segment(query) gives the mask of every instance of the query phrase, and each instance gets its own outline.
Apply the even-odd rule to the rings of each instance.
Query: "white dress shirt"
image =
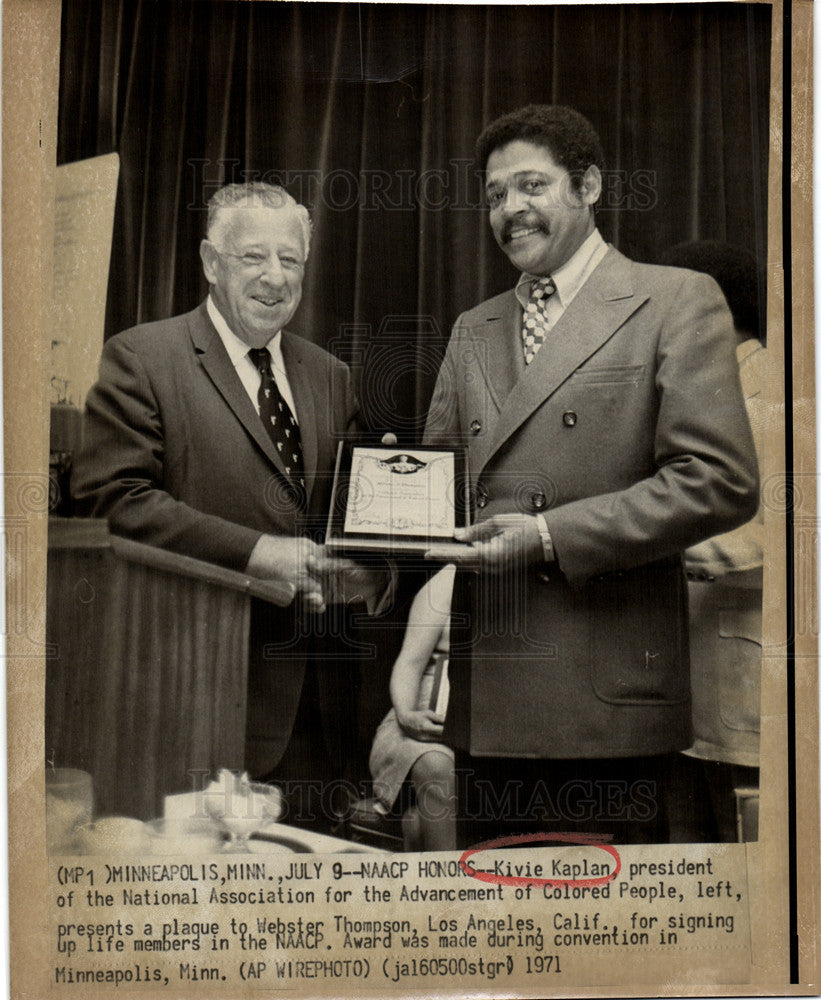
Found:
[[[261,379],[258,369],[248,355],[249,346],[233,333],[209,294],[206,305],[209,317],[214,325],[225,347],[231,361],[255,409],[259,413],[258,395]],[[298,424],[298,417],[283,361],[281,346],[281,331],[278,331],[269,341],[266,346],[271,357],[272,372],[278,388]]]
[[[552,272],[550,276],[556,288],[556,292],[545,301],[545,318],[548,329],[552,328],[567,308],[606,254],[608,247],[598,230],[594,229],[568,261]],[[515,288],[515,294],[523,309],[528,305],[532,281],[538,280],[538,276],[523,272]]]

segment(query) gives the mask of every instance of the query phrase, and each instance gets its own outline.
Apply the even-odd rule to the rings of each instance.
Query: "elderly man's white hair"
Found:
[[[208,201],[207,239],[217,245],[222,234],[221,209],[252,205],[276,209],[293,206],[302,229],[305,248],[306,259],[310,249],[312,225],[308,210],[296,201],[284,188],[258,181],[241,184],[230,184],[219,189]]]

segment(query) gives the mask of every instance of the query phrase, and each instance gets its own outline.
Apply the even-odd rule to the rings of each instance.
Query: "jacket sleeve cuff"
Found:
[[[539,513],[535,515],[538,528],[541,539],[545,562],[550,563],[555,561],[555,555],[552,538],[544,514]]]

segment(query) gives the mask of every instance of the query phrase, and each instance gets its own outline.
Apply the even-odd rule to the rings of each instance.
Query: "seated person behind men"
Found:
[[[209,297],[190,313],[135,327],[105,342],[98,381],[87,400],[84,448],[76,463],[73,490],[85,515],[107,517],[112,532],[239,571],[293,584],[298,600],[285,609],[255,601],[252,607],[245,766],[252,775],[282,780],[336,778],[345,771],[354,684],[330,654],[336,637],[319,623],[326,607],[325,582],[351,565],[330,559],[316,542],[327,514],[337,438],[354,429],[359,411],[348,368],[324,350],[284,329],[300,302],[312,228],[307,211],[281,188],[256,183],[223,187],[209,201],[207,233],[199,252],[210,289]]]
[[[403,819],[405,841],[413,843],[412,850],[456,850],[456,828],[454,756],[451,748],[441,742],[444,715],[440,713],[447,700],[447,660],[449,643],[451,594],[455,567],[447,565],[426,581],[412,601],[402,647],[393,667],[390,683],[392,707],[377,729],[370,757],[370,766],[377,798],[377,811],[386,816],[395,808],[404,784],[409,776],[414,791],[416,808],[408,811]]]

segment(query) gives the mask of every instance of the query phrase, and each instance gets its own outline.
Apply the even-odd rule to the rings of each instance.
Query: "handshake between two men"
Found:
[[[288,537],[262,534],[254,547],[246,567],[247,574],[258,578],[274,580],[292,586],[297,606],[316,613],[323,613],[329,604],[352,604],[362,602],[373,614],[381,596],[386,594],[391,574],[387,568],[368,567],[348,558],[329,553],[325,547],[305,537]]]

